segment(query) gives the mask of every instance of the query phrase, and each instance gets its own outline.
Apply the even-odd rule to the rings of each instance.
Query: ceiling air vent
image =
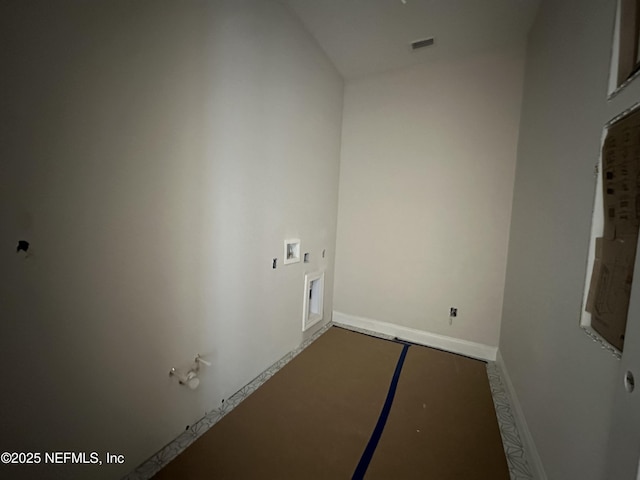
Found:
[[[426,47],[434,45],[435,39],[432,37],[424,39],[418,40],[411,42],[411,46],[412,50],[415,50]]]

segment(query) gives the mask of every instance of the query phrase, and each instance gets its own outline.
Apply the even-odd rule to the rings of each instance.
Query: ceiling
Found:
[[[539,0],[404,0],[304,0],[285,0],[315,37],[345,79],[351,79],[416,64],[474,54],[507,44],[523,44],[536,14]],[[434,36],[436,45],[412,52],[409,45],[412,41]]]

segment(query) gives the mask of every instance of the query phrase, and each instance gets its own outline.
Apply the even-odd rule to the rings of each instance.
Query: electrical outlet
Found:
[[[451,307],[450,310],[450,317],[457,317],[457,310],[459,310],[455,307]]]

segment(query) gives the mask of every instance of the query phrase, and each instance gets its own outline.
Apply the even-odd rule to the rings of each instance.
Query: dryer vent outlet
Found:
[[[305,331],[323,319],[324,287],[324,271],[305,274],[305,282],[303,304],[303,313],[302,330]]]

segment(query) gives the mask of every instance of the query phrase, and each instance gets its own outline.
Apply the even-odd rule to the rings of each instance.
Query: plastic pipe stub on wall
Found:
[[[186,380],[186,384],[191,390],[195,390],[199,386],[200,380],[195,372],[191,371],[187,374]]]

